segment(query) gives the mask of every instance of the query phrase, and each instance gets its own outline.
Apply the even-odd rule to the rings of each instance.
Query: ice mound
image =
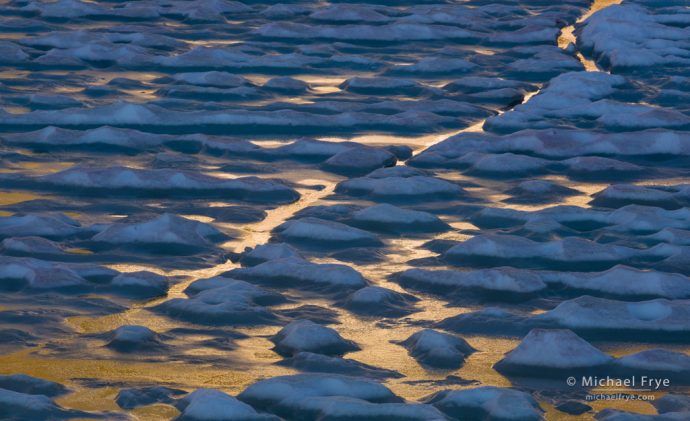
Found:
[[[111,332],[109,341],[107,347],[120,352],[130,353],[131,352],[142,352],[159,350],[165,347],[158,334],[145,326],[133,325],[126,325],[118,328]]]
[[[515,177],[538,174],[547,170],[553,163],[545,159],[510,153],[500,154],[486,154],[470,153],[457,160],[460,162],[464,161],[468,163],[469,167],[466,172],[473,175],[501,177]]]
[[[564,121],[571,121],[575,123],[582,120],[594,120],[600,127],[613,131],[629,131],[656,128],[680,128],[690,125],[690,117],[675,110],[641,104],[631,104],[608,99],[627,83],[623,76],[597,72],[568,72],[560,75],[551,80],[548,85],[528,101],[503,114],[489,118],[484,125],[485,130],[500,133],[509,133],[524,129],[541,129],[562,126]]]
[[[584,262],[591,271],[600,268],[606,269],[621,261],[629,259],[642,253],[642,251],[626,247],[608,244],[600,244],[583,238],[573,237],[541,243],[533,241],[523,237],[510,235],[494,235],[488,234],[476,236],[453,247],[445,253],[444,258],[454,263],[465,265],[485,265],[508,264],[532,267],[542,265],[556,266],[560,269],[575,268],[580,268]]]
[[[436,216],[427,212],[404,209],[388,204],[379,204],[356,211],[352,215],[352,223],[366,229],[392,232],[396,233],[413,232],[439,232],[448,230],[450,227]]]
[[[402,316],[417,311],[415,304],[419,299],[409,294],[401,293],[385,288],[374,286],[369,286],[358,290],[349,295],[344,303],[344,307],[356,313],[367,315],[378,315],[391,317]]]
[[[339,152],[331,157],[322,164],[322,168],[335,173],[350,176],[361,176],[379,168],[395,166],[397,158],[391,153],[386,150],[368,147],[358,147]]]
[[[417,332],[404,341],[398,343],[406,348],[412,357],[422,364],[434,368],[452,369],[459,368],[464,362],[465,358],[476,350],[463,339],[458,337],[442,333],[429,329],[425,329]]]
[[[173,138],[170,136],[151,134],[135,130],[105,126],[82,131],[66,129],[50,126],[40,130],[23,133],[7,134],[3,135],[3,140],[8,144],[19,145],[42,151],[54,150],[58,148],[77,148],[104,147],[125,149],[138,151],[162,145]]]
[[[611,408],[606,408],[594,415],[597,421],[679,421],[687,419],[687,418],[690,413],[686,412],[678,413],[667,413],[660,415],[652,415],[629,412]]]
[[[412,80],[397,78],[383,78],[377,77],[373,78],[363,77],[355,77],[346,80],[339,86],[341,89],[356,93],[373,94],[384,94],[388,93],[397,94],[401,94],[405,93],[412,94],[423,88],[420,84]]]
[[[670,379],[671,383],[677,385],[690,383],[690,356],[681,352],[674,352],[662,349],[653,349],[625,356],[616,360],[616,369],[624,375],[633,375],[638,376],[645,375],[649,377]]]
[[[96,193],[105,191],[130,195],[137,191],[153,195],[221,195],[225,198],[252,201],[286,203],[296,200],[299,196],[294,190],[278,182],[251,177],[231,179],[221,179],[198,173],[166,169],[147,170],[124,167],[96,168],[74,167],[63,171],[35,178],[32,181],[40,186],[62,189],[68,189],[72,192]]]
[[[64,264],[26,258],[18,258],[0,257],[0,288],[4,290],[17,290],[25,288],[36,291],[47,290],[63,290],[67,291],[88,289],[91,286],[88,280],[81,276],[75,269]]]
[[[407,167],[393,167],[385,171],[377,170],[364,177],[351,179],[340,183],[336,186],[336,192],[356,196],[361,196],[375,200],[402,200],[413,201],[446,200],[460,197],[465,193],[461,186],[448,181],[426,175],[421,172],[410,169],[397,169]]]
[[[213,389],[198,389],[176,402],[175,405],[181,412],[180,416],[174,419],[180,421],[208,421],[212,420],[225,421],[277,421],[280,419],[272,415],[264,414],[259,414],[254,408],[219,390]]]
[[[462,295],[472,291],[484,294],[492,298],[501,298],[508,299],[521,298],[539,293],[545,289],[546,285],[538,275],[530,271],[504,267],[468,271],[409,269],[393,276],[394,280],[404,286],[427,292],[432,292],[444,294],[451,293]]]
[[[615,337],[638,337],[642,333],[648,340],[655,339],[683,340],[683,336],[690,330],[690,300],[672,300],[658,299],[631,303],[587,296],[584,296],[562,302],[554,309],[532,317],[532,323],[545,323],[572,330],[580,335],[610,338]]]
[[[275,285],[285,288],[319,288],[354,289],[366,286],[366,281],[359,272],[348,266],[336,264],[315,264],[300,258],[291,257],[269,261],[250,268],[242,268],[232,270],[223,275],[230,277]]]
[[[298,94],[306,91],[310,88],[309,84],[301,80],[289,77],[274,77],[266,82],[263,86],[264,89],[268,89],[274,91],[287,94]]]
[[[677,412],[690,412],[690,397],[685,395],[669,393],[660,398],[655,400],[653,404],[657,409],[657,411],[661,414]]]
[[[141,406],[145,406],[157,403],[173,404],[176,396],[187,394],[184,391],[161,386],[152,386],[150,387],[132,388],[120,389],[115,400],[118,406],[124,409],[134,409]]]
[[[311,217],[308,217],[295,220],[290,220],[277,227],[274,231],[276,236],[281,240],[308,245],[334,247],[371,246],[381,246],[382,242],[372,233],[340,223]]]
[[[455,74],[463,72],[468,72],[474,69],[477,65],[467,60],[460,58],[437,56],[427,56],[412,64],[403,64],[395,66],[389,72],[395,74],[416,75],[442,75]]]
[[[689,48],[685,42],[690,36],[687,24],[674,25],[673,8],[665,9],[649,3],[649,8],[629,2],[622,5],[614,5],[592,15],[584,22],[579,30],[578,45],[584,52],[592,55],[600,66],[613,70],[617,73],[637,71],[673,71],[672,69],[689,65],[688,52]]]
[[[376,8],[367,5],[349,4],[333,4],[310,13],[309,17],[314,20],[319,21],[344,22],[361,23],[359,22],[378,23],[385,23],[391,21],[391,18],[377,11]]]
[[[563,287],[577,291],[584,291],[591,294],[601,294],[610,296],[631,297],[648,297],[676,299],[690,298],[690,280],[685,276],[679,274],[637,269],[620,265],[603,272],[546,272],[539,275],[543,281],[549,285]]]
[[[278,294],[270,292],[245,282],[217,277],[195,282],[185,291],[192,296],[188,298],[173,298],[155,307],[155,310],[174,318],[194,323],[209,325],[250,325],[273,324],[277,322],[278,317],[264,306],[282,301],[282,297]]]
[[[17,392],[0,388],[0,414],[10,416],[14,419],[36,420],[41,419],[61,419],[83,417],[88,417],[92,415],[79,411],[66,410],[56,404],[47,396],[40,394],[29,394]]]
[[[232,73],[219,71],[211,71],[207,72],[186,72],[173,74],[171,77],[175,82],[192,85],[201,86],[221,88],[236,88],[242,86],[250,85],[252,83],[249,80],[243,77]]]
[[[341,355],[348,352],[359,350],[359,347],[353,342],[344,339],[333,329],[319,325],[309,320],[300,320],[291,322],[270,339],[275,345],[274,350],[278,353],[282,355],[292,356],[300,352],[311,352],[328,355]]]
[[[494,368],[498,371],[505,374],[530,377],[541,376],[548,376],[561,377],[565,374],[598,373],[611,364],[614,359],[591,345],[570,330],[559,330],[533,329],[529,333],[516,348],[506,354],[504,358],[495,364]]]
[[[580,194],[577,190],[544,180],[528,180],[520,183],[516,186],[507,190],[505,193],[511,197],[503,201],[513,203],[547,203],[560,200],[565,197]]]
[[[267,38],[294,39],[325,39],[341,41],[394,42],[441,40],[477,38],[475,33],[461,28],[443,25],[423,25],[408,23],[400,23],[396,22],[379,25],[358,25],[354,24],[346,25],[311,25],[289,22],[272,22],[263,25],[255,30],[255,34]]]
[[[53,239],[60,239],[77,235],[83,233],[85,230],[79,222],[63,214],[45,214],[31,213],[31,214],[7,216],[0,217],[0,237],[21,237],[30,236],[43,237]]]
[[[425,402],[434,406],[450,417],[460,420],[468,418],[477,419],[486,419],[506,421],[541,421],[543,411],[533,397],[527,393],[512,389],[487,386],[472,389],[460,390],[447,390],[436,393],[425,399]]]
[[[166,295],[169,287],[169,283],[168,278],[151,272],[143,271],[138,272],[120,273],[111,280],[110,284],[116,292],[123,294],[141,297],[154,297]]]
[[[254,266],[268,261],[287,258],[302,258],[301,254],[294,248],[288,244],[282,243],[271,243],[267,244],[261,245],[242,254],[239,261],[245,266]]]
[[[362,377],[375,379],[396,378],[404,377],[400,373],[368,365],[354,360],[308,352],[300,352],[277,363],[282,366],[291,367],[306,372],[327,373],[338,374],[356,377]]]
[[[123,222],[111,224],[92,238],[93,242],[116,246],[134,246],[152,250],[158,253],[180,251],[180,252],[213,249],[214,242],[224,238],[223,234],[211,225],[166,213],[144,222]]]
[[[0,244],[0,249],[5,255],[18,256],[31,256],[35,257],[46,256],[57,256],[65,254],[65,248],[58,243],[39,237],[13,237],[4,239]]]
[[[53,397],[65,394],[69,391],[66,387],[58,383],[22,374],[15,374],[13,375],[0,375],[0,389],[4,389],[32,395],[44,395],[49,397]]]
[[[686,132],[661,129],[653,129],[621,133],[616,133],[558,128],[542,130],[523,130],[501,136],[487,133],[462,133],[451,137],[426,149],[410,160],[408,164],[421,167],[452,168],[460,167],[467,164],[458,159],[471,152],[498,153],[518,153],[565,159],[576,158],[587,155],[614,156],[629,159],[636,158],[651,159],[656,155],[690,156],[690,135]]]
[[[598,206],[617,208],[627,205],[632,204],[660,207],[666,209],[678,209],[682,207],[690,205],[690,185],[654,186],[642,186],[627,184],[616,184],[610,186],[599,192],[593,195],[592,204]]]
[[[463,126],[463,122],[454,117],[424,110],[419,104],[407,104],[403,102],[394,102],[397,106],[393,113],[378,112],[369,105],[352,107],[339,104],[335,113],[312,113],[303,105],[294,108],[286,107],[279,109],[222,109],[200,110],[174,110],[166,102],[143,104],[119,102],[90,108],[71,108],[69,114],[59,110],[36,110],[21,114],[0,113],[0,126],[20,127],[55,126],[78,128],[89,128],[102,125],[122,127],[184,133],[197,132],[201,129],[206,133],[234,131],[246,131],[284,134],[302,132],[334,133],[345,131],[383,130],[391,132],[428,132],[442,128]],[[196,66],[200,66],[196,58],[180,57],[192,52],[173,57],[163,57],[163,66],[173,59],[190,60]],[[246,55],[245,60],[251,63],[251,67],[261,68],[261,60],[253,55]],[[136,61],[137,52],[123,51],[122,56]],[[298,61],[289,61],[285,67],[292,68],[302,68]],[[231,64],[238,64],[235,56],[227,58]],[[102,55],[112,52],[106,48]],[[276,61],[275,55],[270,55],[272,61]],[[229,54],[224,49],[222,54]]]
[[[328,403],[335,409],[342,407],[339,402],[350,402],[351,398],[359,402],[382,403],[395,403],[401,401],[390,390],[380,384],[370,380],[331,374],[299,374],[288,376],[281,376],[259,381],[243,391],[238,398],[258,409],[265,410],[286,418],[303,417],[308,414],[318,419],[319,409],[313,410],[313,405],[323,402]]]

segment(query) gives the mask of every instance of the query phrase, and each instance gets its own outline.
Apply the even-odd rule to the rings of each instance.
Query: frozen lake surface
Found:
[[[198,0],[82,1],[11,0],[0,2],[0,419],[279,420],[690,420],[690,9],[686,0],[392,0],[344,2]],[[565,379],[584,375],[670,379],[665,387],[570,387]],[[655,400],[587,400],[596,393],[640,394]]]

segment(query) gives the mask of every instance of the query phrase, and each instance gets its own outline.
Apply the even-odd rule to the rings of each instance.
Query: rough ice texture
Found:
[[[462,338],[442,333],[429,329],[425,329],[415,333],[405,340],[398,343],[407,349],[411,356],[424,365],[436,368],[452,369],[460,367],[464,362],[465,358],[476,350],[471,346]]]
[[[51,213],[40,214],[36,213],[0,217],[0,237],[31,236],[43,237],[53,239],[58,239],[75,236],[85,231],[77,221],[63,214]]]

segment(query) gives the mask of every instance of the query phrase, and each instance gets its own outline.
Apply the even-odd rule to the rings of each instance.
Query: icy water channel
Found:
[[[639,414],[690,417],[690,278],[690,76],[690,10],[683,1],[453,1],[309,2],[157,1],[119,2],[60,0],[52,3],[20,0],[0,3],[0,376],[0,419],[38,419],[421,420],[628,420]],[[644,375],[671,379],[668,387],[570,387],[565,379],[586,374],[622,378]],[[588,400],[596,393],[641,394],[652,400]]]

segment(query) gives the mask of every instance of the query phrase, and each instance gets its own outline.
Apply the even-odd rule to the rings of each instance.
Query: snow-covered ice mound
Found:
[[[251,177],[231,179],[222,179],[199,173],[165,169],[151,170],[122,167],[96,168],[74,167],[60,172],[34,178],[16,179],[19,184],[27,183],[46,188],[64,190],[71,193],[100,194],[106,191],[110,194],[131,195],[138,193],[145,193],[149,195],[178,196],[220,196],[227,198],[246,201],[288,203],[297,200],[299,196],[294,190],[279,182]]]
[[[320,247],[341,247],[364,246],[379,246],[383,244],[375,235],[367,231],[336,222],[323,220],[318,218],[307,217],[294,220],[290,220],[277,227],[274,231],[275,235],[278,239],[299,244]]]
[[[585,52],[592,55],[599,65],[616,73],[641,71],[674,72],[690,64],[688,57],[690,48],[685,41],[690,37],[690,29],[687,24],[687,14],[680,3],[667,2],[657,4],[653,2],[624,2],[624,4],[611,6],[592,15],[579,28],[578,46]]]
[[[523,298],[537,294],[546,288],[546,285],[538,275],[530,271],[504,267],[488,269],[482,269],[474,271],[435,270],[415,269],[409,269],[393,276],[394,280],[404,286],[428,292],[433,292],[441,294],[453,293],[459,295],[467,294],[469,292],[476,292],[495,299],[508,299]]]
[[[460,367],[464,362],[465,358],[477,350],[471,346],[462,338],[446,334],[429,329],[425,329],[417,332],[404,341],[398,343],[406,348],[412,357],[424,365],[435,368],[452,369]]]
[[[10,390],[0,388],[0,414],[4,414],[13,419],[23,419],[27,420],[44,419],[60,419],[79,418],[95,416],[99,417],[98,415],[85,413],[86,412],[65,409],[59,406],[47,396],[40,394],[22,393]]]
[[[466,419],[487,419],[505,421],[538,421],[542,420],[543,411],[537,402],[530,394],[513,389],[487,386],[472,389],[458,390],[446,390],[436,393],[425,399],[426,402],[434,406],[453,419],[461,420]]]
[[[690,185],[685,184],[664,186],[642,186],[627,184],[617,184],[609,186],[600,192],[594,194],[591,204],[598,206],[613,208],[618,208],[630,204],[634,204],[658,207],[665,209],[678,209],[690,205]]]
[[[379,204],[356,211],[352,215],[352,223],[366,229],[398,233],[411,232],[439,232],[448,230],[450,227],[436,216],[427,212],[413,210],[401,208],[388,204]]]
[[[619,75],[613,75],[601,72],[582,72],[564,73],[551,80],[546,87],[528,101],[503,114],[489,118],[484,125],[485,130],[500,133],[509,133],[524,129],[540,129],[563,126],[563,123],[577,124],[583,121],[587,122],[590,128],[593,121],[598,127],[613,131],[630,131],[657,128],[690,128],[690,116],[669,108],[654,107],[649,105],[620,102],[610,98],[626,85],[626,79]]]
[[[22,374],[14,374],[12,375],[0,375],[0,388],[17,392],[35,395],[44,395],[50,397],[54,397],[68,393],[70,391],[64,385],[43,379]]]
[[[162,386],[150,386],[148,387],[129,388],[121,389],[118,393],[115,400],[119,407],[126,409],[133,409],[141,406],[145,406],[157,403],[165,403],[170,404],[174,402],[176,396],[183,395],[187,393],[178,389],[174,389]]]
[[[271,243],[267,244],[261,245],[244,252],[240,258],[240,262],[245,266],[253,266],[272,260],[287,258],[302,258],[298,250],[297,250],[288,244],[282,243]]]
[[[394,167],[389,169],[377,170],[364,177],[351,179],[338,184],[335,192],[356,196],[360,196],[374,200],[385,201],[393,200],[414,201],[443,200],[457,198],[464,195],[464,189],[458,185],[442,179],[429,176],[420,171],[405,167]]]
[[[401,400],[383,385],[370,380],[333,374],[301,374],[297,375],[275,377],[260,381],[250,386],[237,397],[258,409],[265,410],[286,418],[329,419],[379,419],[384,420],[405,419],[416,420],[427,419],[431,420],[442,419],[438,417],[424,418],[430,414],[431,409],[425,406],[411,406],[399,404]],[[405,412],[410,413],[406,418]],[[416,411],[423,411],[421,415]]]
[[[155,332],[145,326],[135,325],[126,325],[118,328],[109,334],[110,339],[106,346],[119,352],[144,352],[162,350],[165,346],[162,341],[160,336]]]
[[[547,203],[561,200],[562,198],[579,194],[577,190],[548,181],[542,180],[529,180],[520,183],[516,186],[505,191],[510,197],[503,201],[510,203]]]
[[[567,330],[561,330],[533,329],[516,348],[506,354],[504,358],[495,364],[494,368],[499,372],[511,375],[533,377],[548,376],[561,377],[566,374],[575,374],[580,375],[586,373],[599,374],[613,362],[613,358],[594,347],[571,331]]]
[[[184,252],[188,251],[192,252],[211,249],[215,247],[214,243],[228,237],[211,225],[197,221],[166,213],[144,222],[125,222],[115,223],[108,226],[92,238],[95,243],[113,246],[130,247],[138,247],[157,253]]]
[[[355,360],[309,352],[299,352],[292,357],[284,359],[277,363],[279,365],[293,368],[301,371],[308,372],[327,373],[338,374],[356,377],[362,377],[375,379],[396,378],[404,377],[403,375],[397,372],[376,367],[359,362]]]
[[[440,328],[457,332],[515,336],[526,334],[533,328],[554,329],[568,329],[587,339],[626,340],[638,340],[643,337],[650,342],[666,341],[687,342],[686,332],[690,329],[687,316],[690,311],[689,300],[671,300],[659,299],[637,302],[626,302],[588,296],[582,296],[577,298],[561,302],[554,309],[534,315],[492,308],[487,308],[469,313],[465,313],[445,319],[436,325]]]
[[[366,286],[367,282],[359,272],[348,266],[336,264],[315,264],[301,258],[291,257],[267,261],[254,267],[234,269],[228,272],[224,276],[277,286],[284,288],[307,289],[356,289]]]
[[[228,421],[279,421],[278,417],[271,415],[258,413],[254,408],[219,390],[213,389],[198,389],[179,400],[175,404],[176,408],[182,412],[175,420],[180,421],[205,421],[209,420]]]
[[[623,376],[628,376],[632,375],[637,376],[645,375],[649,377],[664,379],[669,379],[672,384],[679,385],[686,385],[690,383],[690,356],[685,353],[679,352],[675,352],[662,349],[652,349],[621,357],[615,361],[617,371]]]
[[[353,342],[343,338],[333,329],[319,325],[309,320],[300,320],[291,322],[270,339],[275,345],[274,350],[278,353],[283,355],[292,356],[300,352],[310,352],[328,355],[341,355],[348,352],[359,350],[359,347]]]
[[[343,304],[345,308],[359,314],[372,316],[376,315],[392,317],[405,315],[417,311],[415,304],[419,299],[409,294],[397,292],[386,288],[375,286],[369,286],[358,290],[349,295]]]
[[[53,213],[30,213],[30,214],[6,216],[0,217],[0,237],[21,237],[30,236],[43,237],[51,239],[61,239],[71,237],[88,231],[83,228],[79,222],[63,214]]]
[[[597,295],[627,297],[647,297],[677,299],[690,298],[690,279],[683,275],[650,270],[641,270],[622,265],[618,265],[604,272],[546,272],[538,274],[543,281],[552,286],[563,287],[575,291],[585,292],[592,295]]]
[[[337,153],[324,162],[321,167],[329,171],[348,176],[359,176],[364,175],[376,169],[386,167],[390,167],[395,165],[397,161],[396,156],[386,150],[367,147],[357,147]]]
[[[7,144],[18,145],[31,148],[38,151],[44,151],[73,148],[100,148],[112,148],[137,151],[149,149],[161,145],[172,140],[172,136],[154,134],[128,129],[104,126],[84,131],[66,129],[50,126],[39,130],[31,132],[7,134],[2,137]]]
[[[572,237],[546,242],[536,242],[523,237],[510,235],[492,235],[488,234],[473,237],[449,249],[444,255],[445,259],[456,264],[481,266],[503,264],[517,265],[529,267],[542,266],[549,268],[568,269],[576,269],[581,268],[583,264],[587,264],[588,269],[592,270],[609,268],[619,262],[628,260],[644,253],[640,250],[609,244],[600,244],[590,240],[576,237]]]
[[[115,292],[122,294],[139,297],[154,297],[166,295],[169,287],[169,281],[167,277],[152,272],[142,271],[137,272],[120,273],[110,281],[110,285]]]
[[[32,256],[37,258],[41,257],[58,256],[65,254],[65,248],[60,244],[44,238],[31,236],[29,237],[13,237],[4,239],[0,244],[0,248],[3,254],[11,256]]]
[[[268,291],[249,283],[227,278],[217,277],[198,281],[190,285],[185,292],[191,297],[187,298],[174,298],[164,302],[155,307],[155,310],[177,319],[194,323],[209,325],[251,325],[274,324],[278,322],[278,316],[264,306],[279,303],[284,301],[281,295]]]

